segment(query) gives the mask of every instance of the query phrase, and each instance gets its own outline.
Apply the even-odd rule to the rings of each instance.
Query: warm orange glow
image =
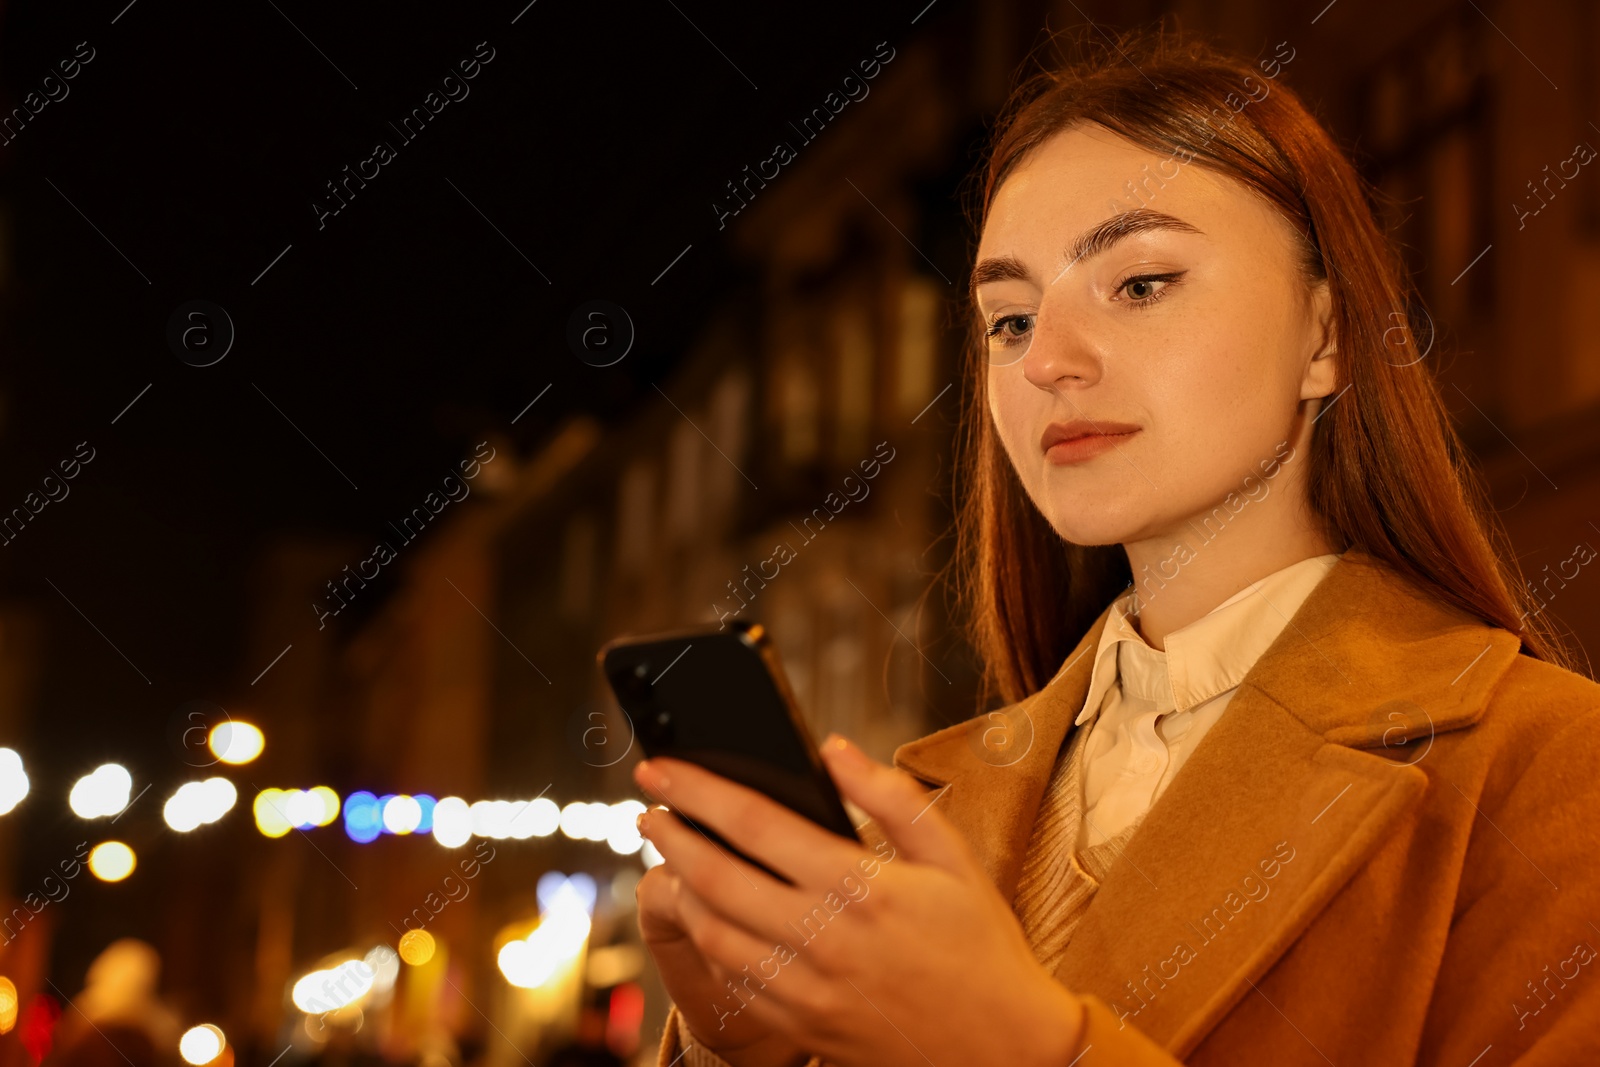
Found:
[[[0,977],[0,1034],[10,1032],[16,1024],[18,1013],[18,997],[15,985],[9,978]]]
[[[434,939],[427,931],[418,929],[407,931],[400,939],[398,947],[399,955],[404,962],[413,966],[420,966],[427,963],[434,956],[436,947]]]

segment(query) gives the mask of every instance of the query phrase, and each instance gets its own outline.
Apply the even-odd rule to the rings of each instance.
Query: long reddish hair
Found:
[[[1024,78],[999,116],[969,211],[980,234],[994,196],[1010,171],[1053,135],[1080,123],[1097,123],[1141,146],[1232,178],[1273,203],[1300,236],[1302,271],[1308,283],[1330,278],[1339,382],[1314,427],[1309,459],[1309,504],[1338,550],[1360,547],[1439,600],[1521,636],[1523,653],[1571,668],[1574,664],[1551,627],[1531,606],[1508,538],[1489,508],[1482,480],[1470,466],[1426,361],[1419,362],[1408,309],[1420,307],[1398,251],[1376,222],[1369,187],[1325,128],[1281,80],[1284,52],[1255,65],[1163,28],[1125,35],[1110,48]],[[1107,604],[1132,581],[1123,548],[1065,543],[1028,498],[1000,443],[989,412],[984,338],[969,294],[966,383],[958,447],[956,587],[983,670],[983,701],[1015,702],[1044,686]]]

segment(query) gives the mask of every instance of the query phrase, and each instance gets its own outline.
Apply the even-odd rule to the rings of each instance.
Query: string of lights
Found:
[[[265,788],[256,793],[251,808],[256,830],[270,839],[328,827],[340,821],[348,839],[364,845],[385,837],[431,837],[442,847],[457,849],[473,839],[518,840],[549,837],[559,832],[570,839],[604,843],[618,855],[639,855],[647,868],[662,862],[660,856],[637,832],[636,821],[647,805],[633,798],[613,803],[574,801],[561,805],[543,794],[530,800],[481,800],[470,803],[461,797],[423,794],[377,794],[361,789],[342,796],[330,786],[319,785],[308,788]],[[164,803],[163,818],[169,828],[184,834],[221,820],[238,804],[238,788],[224,776],[182,783]],[[85,820],[116,819],[134,802],[132,774],[120,764],[106,763],[77,779],[68,796],[72,813]],[[234,765],[250,763],[265,750],[264,733],[252,724],[232,720],[213,728],[207,741],[219,761]],[[138,858],[125,842],[108,840],[95,845],[86,859],[90,871],[101,881],[118,882],[132,874]],[[0,748],[0,816],[12,811],[30,792],[30,784],[21,756],[11,748]]]

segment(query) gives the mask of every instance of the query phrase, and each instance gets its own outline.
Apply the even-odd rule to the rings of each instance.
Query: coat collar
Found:
[[[1420,801],[1428,780],[1418,767],[1437,734],[1471,725],[1482,715],[1489,692],[1520,651],[1517,637],[1438,603],[1365,551],[1351,549],[1338,561],[1243,680],[1227,708],[1141,823],[1078,926],[1057,976],[1074,992],[1094,995],[1182,1059],[1267,969],[1381,843],[1387,829]],[[1027,699],[900,746],[894,764],[944,791],[936,803],[967,838],[1008,903],[1014,898],[1028,840],[1053,767],[1087,695],[1091,663],[1109,608],[1083,637],[1054,681]]]

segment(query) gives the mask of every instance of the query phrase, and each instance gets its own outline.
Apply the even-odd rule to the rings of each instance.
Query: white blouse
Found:
[[[1131,590],[1115,601],[1097,647],[1086,703],[1074,723],[1091,725],[1085,755],[1084,804],[1077,845],[1080,850],[1107,840],[1147,812],[1225,709],[1240,682],[1261,655],[1280,635],[1293,615],[1339,557],[1331,554],[1308,558],[1277,571],[1244,588],[1204,616],[1166,636],[1165,651],[1153,649],[1136,631],[1136,592]]]

